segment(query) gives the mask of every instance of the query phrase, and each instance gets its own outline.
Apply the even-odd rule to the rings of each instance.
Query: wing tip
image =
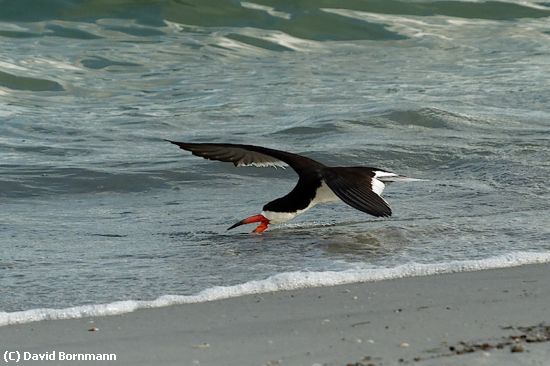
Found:
[[[325,177],[325,181],[331,190],[345,203],[356,209],[376,217],[391,217],[392,211],[387,201],[380,196],[381,190],[373,189],[372,182],[375,179],[369,176],[363,177],[345,169],[334,169]]]
[[[379,205],[372,207],[376,210],[368,213],[376,217],[386,218],[387,217],[391,217],[393,213],[392,212],[391,208],[384,199],[385,204],[387,205]]]
[[[172,140],[166,139],[163,138],[162,140],[176,145],[179,143],[177,142]]]
[[[167,139],[161,139],[164,141],[168,142],[177,146],[181,149],[185,150],[189,150],[188,149],[189,144],[184,142],[180,142]]]

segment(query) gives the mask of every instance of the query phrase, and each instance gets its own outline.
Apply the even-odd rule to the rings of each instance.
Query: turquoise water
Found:
[[[386,270],[409,264],[438,265],[476,260],[493,267],[497,256],[538,260],[550,254],[550,190],[550,5],[540,2],[493,2],[308,1],[0,1],[0,289],[0,312],[106,303],[121,300],[153,300],[165,294],[191,295],[215,286],[231,286],[286,273]],[[265,203],[288,192],[296,182],[292,170],[245,168],[202,160],[165,143],[162,139],[257,144],[305,154],[327,164],[375,166],[430,181],[391,185],[384,193],[395,213],[390,219],[376,219],[342,204],[317,207],[295,220],[258,236],[248,234],[252,227],[226,232],[228,225],[260,211]]]

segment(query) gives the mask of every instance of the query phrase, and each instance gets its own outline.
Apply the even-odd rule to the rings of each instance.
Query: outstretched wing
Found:
[[[180,147],[181,149],[189,151],[194,155],[202,157],[211,160],[215,160],[232,163],[236,166],[252,166],[265,167],[269,166],[278,167],[290,166],[299,173],[309,168],[322,167],[320,163],[303,156],[283,151],[251,145],[232,144],[224,143],[219,144],[213,143],[189,143],[166,140]]]
[[[384,183],[375,178],[375,171],[369,168],[355,167],[337,167],[333,168],[326,168],[323,175],[324,180],[331,190],[343,201],[349,205],[359,210],[378,217],[389,217],[392,213],[391,209],[386,201],[379,195],[384,187]]]

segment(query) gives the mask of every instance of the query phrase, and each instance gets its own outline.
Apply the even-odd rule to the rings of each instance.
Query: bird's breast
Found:
[[[326,184],[323,180],[321,184],[316,190],[315,195],[306,207],[301,209],[290,209],[287,211],[275,211],[265,210],[261,213],[273,224],[283,223],[292,219],[298,215],[308,210],[316,205],[320,203],[336,202],[340,200]]]
[[[315,196],[308,207],[306,208],[310,208],[317,204],[322,203],[334,202],[341,201],[327,185],[324,181],[324,180],[321,182],[321,186],[317,188]]]

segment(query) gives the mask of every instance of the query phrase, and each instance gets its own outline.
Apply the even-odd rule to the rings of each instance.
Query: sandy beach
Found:
[[[154,365],[390,365],[550,365],[550,328],[544,325],[550,319],[550,283],[547,278],[550,265],[528,265],[513,268],[409,278],[377,282],[271,293],[210,302],[144,310],[117,316],[36,322],[0,328],[1,353],[17,351],[30,355],[49,353],[116,354],[116,361],[83,361],[79,364]],[[49,361],[26,361],[22,364],[72,364],[76,362],[53,360]]]

